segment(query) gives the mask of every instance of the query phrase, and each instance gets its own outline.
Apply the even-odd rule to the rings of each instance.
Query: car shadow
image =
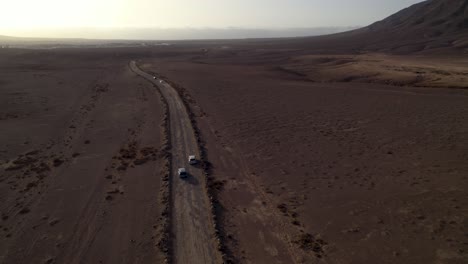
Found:
[[[200,162],[198,162],[194,164],[190,164],[190,166],[198,169],[201,169],[202,167]]]
[[[192,185],[199,185],[199,182],[197,178],[190,174],[189,174],[186,179],[183,179],[187,182]]]

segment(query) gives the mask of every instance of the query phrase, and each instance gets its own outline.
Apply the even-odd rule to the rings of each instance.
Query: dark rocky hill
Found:
[[[408,7],[382,20],[360,29],[332,35],[291,40],[288,44],[305,49],[315,53],[334,52],[338,53],[359,52],[385,52],[402,54],[415,53],[449,53],[468,54],[468,0],[429,0]],[[288,42],[283,40],[284,45]]]

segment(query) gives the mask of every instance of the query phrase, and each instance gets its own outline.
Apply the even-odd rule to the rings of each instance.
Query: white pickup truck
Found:
[[[178,170],[178,174],[180,178],[187,178],[188,174],[187,176],[187,172],[185,168],[179,168]]]
[[[190,165],[192,165],[197,164],[197,160],[195,155],[191,155],[188,157],[188,161]]]

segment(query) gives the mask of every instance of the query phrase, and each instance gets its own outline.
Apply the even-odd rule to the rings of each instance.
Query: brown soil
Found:
[[[115,54],[116,50],[98,51],[71,50],[65,51],[35,51],[3,50],[0,59],[0,97],[1,109],[0,158],[1,162],[0,183],[0,263],[163,263],[166,256],[156,245],[161,238],[163,218],[159,194],[165,161],[162,151],[163,107],[158,93],[151,85],[137,77],[127,66],[128,59],[108,55]]]
[[[453,88],[468,88],[468,60],[461,58],[434,57],[428,56],[394,56],[382,54],[367,54],[365,55],[309,55],[299,56],[291,58],[290,62],[278,68],[278,70],[304,77],[313,82],[349,82],[372,83],[388,84],[401,86]]]
[[[37,50],[0,49],[0,243],[0,263],[162,263],[167,260],[185,262],[195,253],[197,260],[221,258],[219,252],[202,250],[218,247],[232,263],[434,263],[459,264],[468,262],[468,95],[466,88],[467,72],[466,0],[433,0],[414,6],[370,27],[346,33],[314,38],[176,42],[172,45],[148,48],[63,49]],[[137,59],[142,69],[162,76],[177,88],[190,112],[178,116],[168,112],[170,101],[164,102],[155,88],[129,70],[128,63]],[[208,173],[207,185],[176,182],[176,192],[171,192],[169,174],[185,161],[185,151],[197,152],[207,161],[202,168],[193,168],[197,179]],[[175,132],[171,117],[190,133]],[[182,144],[171,145],[170,139],[174,134]],[[173,104],[183,110],[185,105],[176,100]],[[192,248],[202,249],[192,254]]]
[[[302,66],[316,67],[319,71],[296,73],[277,69],[299,65],[294,52],[239,49],[234,44],[230,53],[213,49],[203,55],[181,52],[175,58],[145,59],[144,69],[158,73],[185,88],[202,135],[205,139],[214,177],[223,184],[218,196],[223,207],[221,223],[225,234],[225,242],[234,260],[243,263],[461,263],[467,262],[467,204],[468,168],[466,164],[468,157],[468,93],[461,89],[446,89],[444,82],[460,88],[465,84],[457,81],[456,74],[446,76],[443,82],[431,82],[443,71],[458,72],[465,78],[464,58],[428,56],[420,58],[377,55],[300,57]],[[380,80],[342,80],[345,71],[348,57],[357,62],[359,69],[379,71],[389,65],[412,68],[407,74],[421,66],[426,72],[427,80],[382,85]],[[392,70],[380,72],[387,79],[403,80]],[[427,84],[438,88],[412,87]]]

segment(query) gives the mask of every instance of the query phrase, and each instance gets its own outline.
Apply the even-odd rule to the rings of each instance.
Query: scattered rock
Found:
[[[120,165],[118,168],[117,166],[117,170],[122,171],[128,170],[127,169],[127,165],[125,164]]]
[[[287,215],[288,209],[287,210],[287,205],[283,203],[284,204],[280,204],[276,207],[285,215]]]
[[[316,238],[312,235],[308,233],[303,233],[305,234],[301,234],[299,238],[295,243],[297,243],[303,250],[312,251],[314,252],[317,258],[321,258],[324,254],[324,246],[328,244],[323,240],[319,238]]]
[[[55,259],[51,257],[49,258],[47,258],[44,262],[44,264],[50,264],[54,263]]]
[[[117,188],[114,189],[106,192],[109,194],[116,194],[120,192],[121,191]]]
[[[26,191],[28,191],[33,188],[37,186],[37,182],[31,182],[27,184],[25,190]]]
[[[55,159],[54,158],[53,165],[54,167],[58,167],[65,162],[63,161],[65,160],[63,160],[59,158]]]
[[[297,220],[294,220],[291,222],[293,225],[300,226],[300,222]]]
[[[60,222],[60,220],[58,219],[53,219],[53,220],[49,222],[50,227],[51,226],[54,226]]]
[[[28,208],[24,208],[20,210],[19,213],[20,214],[26,214],[30,212],[30,209]]]
[[[41,163],[37,165],[33,165],[31,168],[31,171],[36,172],[38,174],[45,172],[47,172],[51,170],[49,165],[43,162],[41,162]]]
[[[135,165],[141,165],[146,163],[147,161],[148,163],[148,158],[146,157],[138,159],[137,158],[134,162]]]

